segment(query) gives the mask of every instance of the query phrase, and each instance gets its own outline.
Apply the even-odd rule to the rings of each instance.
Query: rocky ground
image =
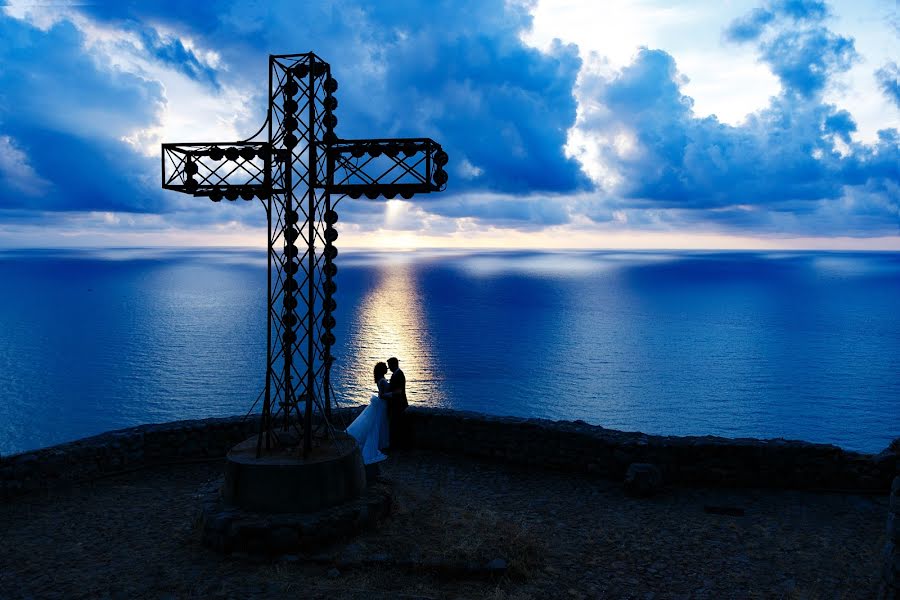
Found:
[[[576,475],[528,469],[426,452],[414,452],[390,457],[381,474],[394,488],[393,516],[377,530],[311,558],[292,556],[261,563],[245,557],[224,558],[201,546],[194,525],[200,489],[222,475],[222,462],[153,468],[55,492],[26,496],[0,507],[0,600],[23,598],[496,598],[874,598],[888,504],[886,497],[771,490],[727,490],[676,487],[648,500],[625,497],[620,483]],[[710,514],[709,506],[725,508],[744,515]]]

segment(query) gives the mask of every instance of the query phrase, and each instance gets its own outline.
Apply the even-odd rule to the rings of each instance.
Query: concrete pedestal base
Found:
[[[317,445],[305,460],[297,448],[281,448],[256,457],[257,436],[251,437],[228,451],[224,482],[208,488],[203,494],[199,523],[204,544],[224,553],[241,553],[265,557],[312,552],[330,543],[353,535],[376,524],[390,512],[391,489],[385,484],[366,485],[366,473],[356,440],[345,433],[338,432],[334,439]]]
[[[365,470],[356,440],[344,432],[337,432],[334,438],[315,447],[306,459],[301,458],[299,450],[294,448],[272,450],[257,458],[256,454],[257,440],[254,436],[235,446],[228,452],[223,493],[224,501],[244,510],[274,513],[298,513],[316,511],[352,500],[360,495],[366,486]]]

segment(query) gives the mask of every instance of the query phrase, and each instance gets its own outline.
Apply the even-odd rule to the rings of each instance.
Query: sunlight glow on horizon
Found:
[[[337,244],[339,250],[410,251],[429,249],[490,250],[762,250],[900,251],[900,236],[862,237],[838,236],[834,237],[798,236],[790,237],[735,235],[705,232],[688,233],[634,230],[600,231],[573,230],[561,226],[532,232],[491,228],[486,231],[472,231],[430,235],[409,231],[393,231],[380,228],[369,232],[363,231],[358,224],[343,230]],[[266,229],[232,222],[231,227],[220,225],[196,230],[170,229],[163,231],[136,231],[132,232],[96,230],[70,231],[54,235],[51,242],[45,235],[23,235],[21,231],[4,231],[0,225],[0,248],[105,248],[128,247],[155,248],[212,248],[216,247],[265,248]]]

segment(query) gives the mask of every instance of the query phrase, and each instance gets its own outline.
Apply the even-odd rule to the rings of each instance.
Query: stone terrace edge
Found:
[[[735,487],[765,487],[886,493],[900,464],[900,439],[878,454],[861,454],[832,445],[780,439],[726,438],[714,436],[665,436],[613,430],[579,421],[551,421],[546,419],[505,417],[441,409],[413,407],[408,410],[417,448],[491,459],[520,465],[589,474],[621,481],[631,463],[653,463],[661,470],[665,483]],[[51,489],[153,466],[223,457],[232,446],[258,432],[259,416],[251,415],[142,425],[110,432],[46,448],[0,457],[0,499],[7,500],[35,491]],[[358,407],[335,410],[335,423],[349,423],[362,409]]]

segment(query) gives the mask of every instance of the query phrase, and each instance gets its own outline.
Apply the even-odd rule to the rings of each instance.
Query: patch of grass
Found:
[[[524,522],[477,504],[466,503],[455,504],[441,494],[434,494],[414,507],[399,508],[390,527],[393,545],[398,544],[395,554],[406,554],[424,562],[438,562],[450,564],[462,564],[485,565],[490,561],[499,558],[507,561],[509,575],[525,577],[539,565],[547,549],[546,542],[534,532]],[[404,536],[408,542],[403,543]]]

